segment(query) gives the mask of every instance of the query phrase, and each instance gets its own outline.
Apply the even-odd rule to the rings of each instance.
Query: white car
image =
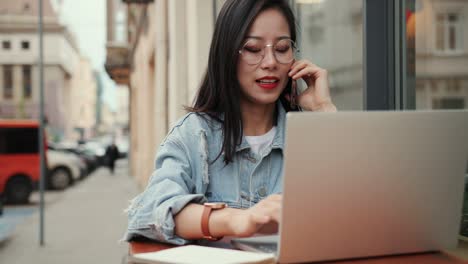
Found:
[[[49,172],[48,183],[50,188],[60,190],[62,190],[66,188],[81,177],[82,167],[86,167],[82,160],[75,155],[59,151],[48,149],[47,152],[47,161]]]

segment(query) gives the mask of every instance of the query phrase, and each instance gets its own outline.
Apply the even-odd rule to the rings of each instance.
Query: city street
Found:
[[[13,232],[8,239],[0,243],[0,263],[14,263],[18,264],[29,263],[47,264],[54,263],[121,263],[127,251],[127,244],[118,242],[124,233],[126,226],[126,217],[123,211],[132,197],[138,193],[136,184],[128,174],[128,160],[118,160],[115,175],[110,175],[108,168],[100,168],[83,180],[64,191],[46,193],[45,228],[45,247],[39,246],[39,213],[38,206],[39,196],[37,192],[33,194],[31,204],[24,206],[6,206],[4,214],[0,223],[0,234],[3,229],[7,229],[6,225],[15,225]]]
[[[197,238],[208,235],[212,224],[213,237],[232,235],[221,221],[209,221],[210,204],[204,207],[204,213],[179,208],[182,201],[201,194],[211,202],[224,202],[235,208],[256,207],[241,214],[252,212],[260,218],[272,221],[289,214],[290,207],[272,194],[294,192],[296,204],[311,204],[300,208],[302,219],[293,219],[297,249],[286,254],[299,259],[308,250],[299,239],[309,232],[315,243],[326,249],[321,260],[430,250],[451,247],[448,253],[468,261],[468,89],[468,0],[341,1],[337,0],[206,0],[202,1],[146,0],[0,0],[0,264],[78,264],[127,263],[129,244],[121,241],[127,228],[127,207],[149,182],[156,181],[152,194],[134,201],[135,215],[131,209],[132,237],[142,235],[149,229],[158,241],[167,230],[174,236]],[[39,179],[45,186],[44,245],[40,245],[41,225]],[[185,234],[184,214],[204,232]],[[175,222],[163,217],[183,211],[180,221]],[[241,217],[230,217],[229,226],[244,224]],[[462,191],[462,166],[466,166],[465,187]],[[317,229],[323,231],[324,240],[312,233]],[[453,247],[457,235],[460,241],[458,248]],[[286,176],[293,184],[283,184]]]

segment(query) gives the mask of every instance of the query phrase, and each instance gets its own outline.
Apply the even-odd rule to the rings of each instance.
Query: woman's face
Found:
[[[276,102],[288,82],[288,72],[294,61],[288,62],[289,54],[288,48],[290,37],[290,30],[286,19],[282,13],[276,9],[271,8],[264,11],[258,15],[247,34],[244,40],[237,66],[237,75],[241,88],[241,102],[245,104],[267,105]],[[256,64],[255,56],[260,58],[259,54],[264,54],[263,58]],[[260,50],[264,48],[264,53]]]

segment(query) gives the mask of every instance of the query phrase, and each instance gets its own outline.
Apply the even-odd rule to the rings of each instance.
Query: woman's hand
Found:
[[[306,82],[308,88],[297,97],[297,103],[304,109],[310,111],[320,111],[335,112],[336,108],[331,99],[327,71],[306,60],[302,60],[294,62],[288,75],[294,80],[297,80],[301,78]]]
[[[263,227],[267,224],[276,223],[280,223],[280,216],[281,204],[282,196],[278,194],[274,194],[269,196],[262,200],[254,206],[248,209],[244,210],[240,210],[233,214],[229,222],[229,225],[232,232],[233,236],[240,237],[248,237],[253,235],[259,231]]]

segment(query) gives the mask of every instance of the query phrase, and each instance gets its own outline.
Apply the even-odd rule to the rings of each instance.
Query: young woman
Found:
[[[200,88],[193,107],[171,130],[159,148],[156,159],[156,167],[145,191],[134,199],[128,210],[129,221],[126,239],[129,240],[136,236],[142,236],[159,241],[181,245],[202,238],[213,240],[226,236],[247,237],[259,232],[275,232],[280,217],[283,149],[284,144],[285,112],[300,108],[310,111],[337,111],[330,96],[326,71],[306,60],[295,61],[296,43],[296,32],[294,16],[286,0],[227,0],[217,20],[211,45],[207,72]],[[309,88],[295,98],[294,81],[302,78]]]

